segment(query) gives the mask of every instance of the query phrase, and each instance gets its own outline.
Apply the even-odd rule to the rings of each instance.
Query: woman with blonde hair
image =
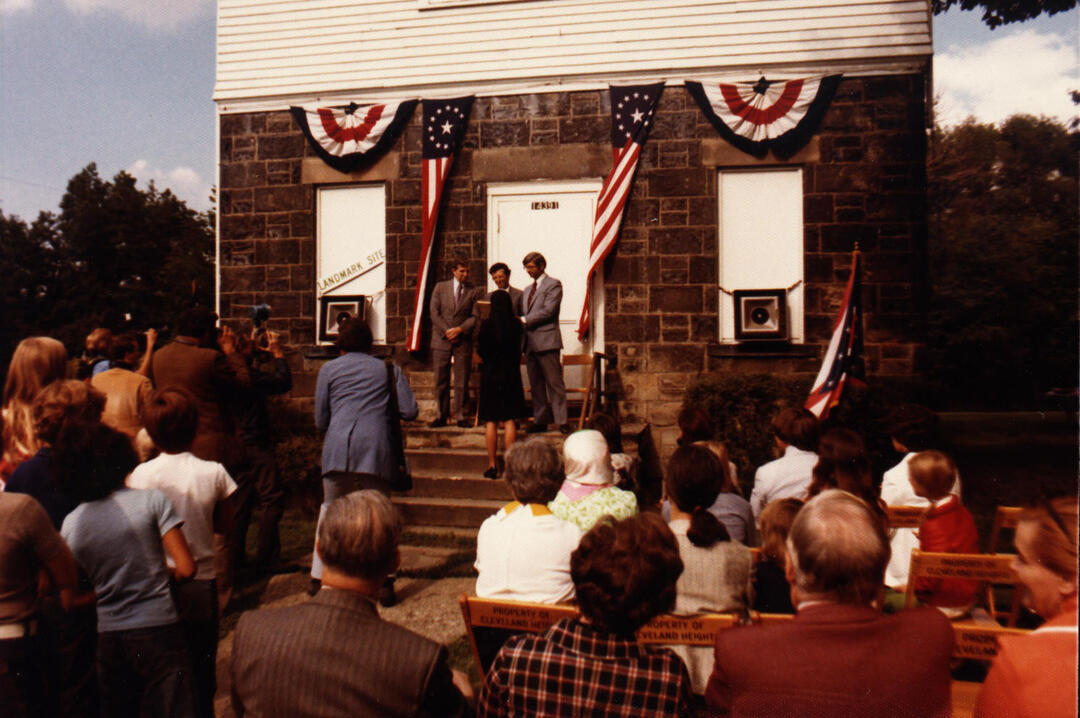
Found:
[[[1077,715],[1077,634],[1078,600],[1077,545],[1078,497],[1070,496],[1041,502],[1021,514],[1015,532],[1016,557],[1012,563],[1025,606],[1047,620],[1042,626],[1026,636],[1002,636],[998,653],[980,692],[975,712],[976,718],[1021,717],[1052,718]]]
[[[41,389],[56,380],[65,378],[67,354],[62,342],[49,337],[39,336],[24,339],[17,346],[10,361],[2,398],[3,432],[3,452],[0,461],[0,481],[5,480],[18,464],[34,455],[40,446],[35,437],[35,428],[31,410],[34,399]]]

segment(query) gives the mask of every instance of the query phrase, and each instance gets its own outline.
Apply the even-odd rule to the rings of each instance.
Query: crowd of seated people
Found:
[[[579,613],[538,633],[499,637],[477,695],[464,674],[451,670],[445,647],[379,618],[376,603],[400,564],[401,516],[383,493],[365,489],[329,502],[314,547],[325,568],[320,591],[302,605],[249,612],[238,621],[231,661],[233,711],[240,716],[386,715],[599,716],[770,715],[947,715],[955,618],[968,615],[975,599],[975,583],[959,579],[918,580],[915,609],[882,612],[882,595],[905,590],[909,576],[892,571],[898,553],[925,550],[974,554],[979,546],[974,520],[961,501],[956,463],[937,448],[932,411],[906,405],[892,413],[889,432],[901,460],[876,487],[864,436],[848,428],[825,428],[804,408],[783,408],[771,421],[777,459],[744,470],[754,483],[747,502],[723,440],[700,409],[680,414],[681,439],[665,465],[661,505],[637,502],[633,459],[623,452],[618,421],[605,416],[567,437],[561,451],[542,437],[516,443],[507,451],[505,477],[514,500],[483,522],[476,541],[476,595],[501,600],[573,605]],[[222,585],[231,582],[214,536],[228,535],[243,472],[243,436],[225,428],[228,402],[217,403],[206,421],[207,387],[248,387],[252,379],[234,339],[208,351],[206,385],[152,387],[153,380],[190,367],[187,359],[173,366],[133,335],[96,334],[81,364],[85,380],[67,379],[66,351],[57,341],[37,336],[19,344],[8,370],[3,399],[3,489],[0,493],[0,714],[19,716],[213,716]],[[1043,502],[1020,515],[1015,568],[1025,605],[1047,622],[1028,636],[1008,637],[987,678],[975,715],[1076,715],[1076,501],[1074,497]],[[659,615],[734,614],[744,626],[720,629],[712,646],[641,644],[636,632]],[[887,505],[923,508],[919,529],[909,535],[888,526]],[[179,354],[203,341],[181,332]],[[135,450],[141,432],[154,449],[144,457]],[[754,625],[759,613],[793,616]]]

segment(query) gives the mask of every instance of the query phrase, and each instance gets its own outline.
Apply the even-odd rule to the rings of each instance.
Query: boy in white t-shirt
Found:
[[[126,482],[133,489],[159,489],[167,496],[183,522],[183,530],[196,564],[196,575],[191,582],[173,585],[173,597],[188,639],[196,683],[197,709],[200,716],[213,717],[219,614],[215,575],[214,533],[225,533],[231,520],[232,508],[228,499],[238,487],[221,464],[200,459],[188,451],[195,437],[198,421],[198,410],[194,400],[187,391],[176,387],[167,387],[154,393],[142,413],[147,431],[162,453],[154,459],[136,467]]]

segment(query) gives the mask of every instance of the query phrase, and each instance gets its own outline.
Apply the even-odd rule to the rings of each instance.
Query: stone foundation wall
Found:
[[[617,357],[621,384],[620,408],[624,419],[671,426],[686,385],[702,372],[816,372],[842,296],[854,241],[865,254],[864,299],[867,366],[872,375],[918,374],[923,335],[926,219],[925,200],[925,77],[915,74],[845,79],[811,144],[790,161],[804,167],[805,330],[808,346],[791,354],[746,354],[718,344],[717,169],[765,165],[723,143],[683,87],[666,87],[633,185],[619,242],[605,266],[606,350]],[[385,181],[387,189],[387,336],[421,390],[431,385],[424,358],[409,358],[401,352],[411,314],[421,240],[419,111],[388,157],[366,171],[346,176],[332,171],[315,158],[287,111],[221,116],[221,312],[224,319],[242,320],[254,302],[273,305],[272,328],[286,333],[297,374],[292,401],[301,412],[309,408],[319,361],[302,357],[314,342],[315,279],[314,274],[315,189],[319,182]],[[485,278],[487,182],[602,177],[610,168],[607,91],[477,98],[464,147],[447,182],[436,241],[432,282],[445,278],[444,259],[456,253],[471,257],[473,277]]]

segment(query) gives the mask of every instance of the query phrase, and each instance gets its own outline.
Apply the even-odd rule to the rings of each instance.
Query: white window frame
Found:
[[[316,190],[315,271],[315,344],[327,345],[333,343],[320,340],[322,317],[320,298],[324,296],[364,294],[366,298],[368,322],[372,330],[374,344],[386,344],[386,183],[365,184],[355,184],[318,186]],[[330,199],[333,193],[345,193],[350,191],[373,195],[360,204],[368,213],[352,217],[350,226],[358,227],[359,249],[353,257],[350,250],[339,250],[333,253],[338,255],[337,262],[328,257],[327,243],[333,241],[324,233],[341,231],[333,224],[343,218],[324,217],[324,212],[337,211],[340,216],[350,213],[349,207],[334,207]],[[379,251],[382,255],[381,261],[376,255]]]
[[[729,346],[740,343],[735,340],[734,324],[735,320],[734,301],[731,292],[740,289],[788,289],[786,309],[790,343],[801,344],[805,342],[805,272],[803,167],[799,166],[782,166],[767,168],[718,169],[717,187],[718,203],[718,272],[719,292],[718,341]],[[788,261],[781,267],[766,256],[753,268],[761,273],[757,276],[737,277],[725,276],[725,241],[746,241],[732,237],[725,238],[724,193],[724,175],[764,175],[786,173],[798,188],[798,195],[784,221],[790,234],[791,246],[781,250],[779,255]],[[772,212],[762,212],[757,216],[772,219],[783,215]],[[766,228],[755,228],[755,235],[768,235]],[[743,225],[748,222],[742,218]]]

